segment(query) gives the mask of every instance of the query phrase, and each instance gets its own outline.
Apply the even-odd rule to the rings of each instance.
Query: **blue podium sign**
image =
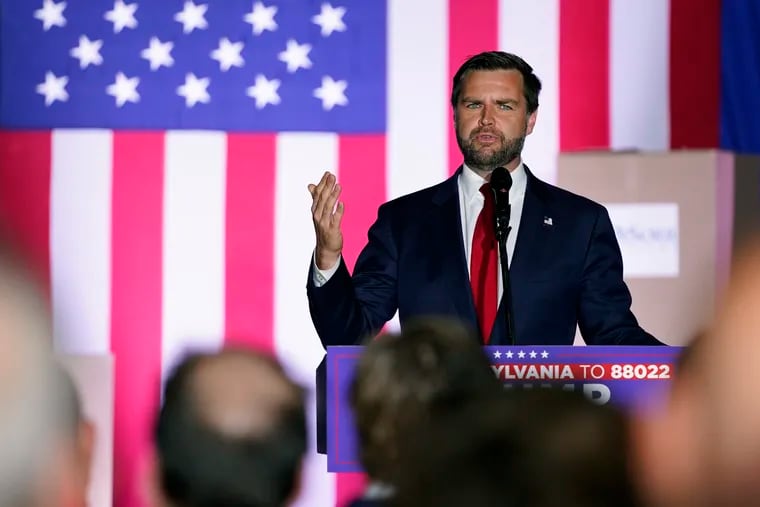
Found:
[[[571,346],[534,346],[514,347],[488,346],[483,349],[490,359],[493,372],[504,384],[506,388],[540,388],[551,386],[580,391],[597,403],[613,403],[636,412],[650,409],[663,401],[674,373],[674,365],[682,347],[644,347],[610,346],[579,347]],[[327,438],[328,472],[362,472],[358,457],[357,440],[352,412],[347,399],[356,364],[363,350],[362,346],[327,347]]]

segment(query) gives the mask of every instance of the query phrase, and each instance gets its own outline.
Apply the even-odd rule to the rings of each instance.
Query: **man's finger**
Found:
[[[344,213],[344,201],[338,202],[336,210],[332,217],[332,226],[336,228],[340,228],[340,227]]]
[[[326,219],[330,220],[334,212],[336,204],[338,200],[342,190],[341,184],[336,184],[332,191],[329,195],[325,203],[325,207],[323,213],[326,214]]]

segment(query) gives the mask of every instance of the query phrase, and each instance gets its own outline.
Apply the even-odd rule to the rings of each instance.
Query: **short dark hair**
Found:
[[[238,435],[229,435],[213,427],[202,415],[203,408],[198,406],[193,385],[195,375],[200,365],[213,355],[193,354],[186,357],[173,371],[166,384],[164,400],[155,428],[155,439],[158,452],[162,492],[172,504],[181,507],[213,507],[221,505],[232,507],[279,507],[284,505],[295,489],[302,459],[307,447],[306,419],[301,388],[288,379],[281,367],[274,359],[255,354],[256,360],[265,362],[297,393],[296,400],[285,400],[278,406],[263,409],[276,412],[272,422],[265,430]]]
[[[542,86],[539,78],[535,75],[531,66],[520,57],[514,54],[501,51],[489,51],[477,54],[467,59],[459,68],[453,78],[451,100],[452,107],[456,109],[464,79],[468,73],[475,71],[516,70],[522,74],[523,80],[524,95],[527,103],[527,110],[529,114],[537,110],[539,103],[538,99]]]
[[[429,415],[434,405],[476,396],[481,392],[502,391],[502,386],[494,374],[474,332],[464,324],[449,318],[426,317],[413,319],[406,323],[400,333],[383,335],[368,344],[358,362],[355,378],[350,391],[350,398],[356,421],[362,465],[372,479],[392,483],[400,467],[397,460],[399,440],[402,434],[430,424]]]
[[[486,507],[513,505],[536,507],[566,506],[571,507],[589,507],[602,506],[637,507],[641,504],[630,469],[627,419],[622,411],[611,405],[596,405],[579,391],[568,392],[557,386],[546,388],[505,390],[489,398],[483,397],[439,408],[436,414],[436,424],[408,438],[403,448],[406,470],[397,486],[398,507],[452,507],[471,504]]]

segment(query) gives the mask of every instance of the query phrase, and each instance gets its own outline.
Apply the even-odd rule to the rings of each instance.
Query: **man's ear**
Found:
[[[80,462],[86,483],[89,484],[91,475],[96,439],[96,429],[94,424],[88,420],[83,420],[80,424],[78,430],[78,439],[77,443]]]
[[[533,131],[535,124],[537,120],[538,109],[532,113],[530,113],[527,119],[526,134],[527,135],[531,134]]]

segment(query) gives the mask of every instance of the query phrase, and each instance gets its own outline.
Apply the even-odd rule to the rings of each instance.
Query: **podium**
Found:
[[[579,390],[596,403],[613,403],[632,411],[647,411],[663,403],[675,372],[675,363],[682,347],[602,346],[585,347],[528,345],[524,346],[494,346],[482,347],[489,360],[494,373],[504,384],[507,389],[536,389],[550,387],[572,390]],[[348,396],[357,361],[363,351],[360,345],[327,348],[327,452],[329,472],[362,472],[358,457],[358,443]]]

